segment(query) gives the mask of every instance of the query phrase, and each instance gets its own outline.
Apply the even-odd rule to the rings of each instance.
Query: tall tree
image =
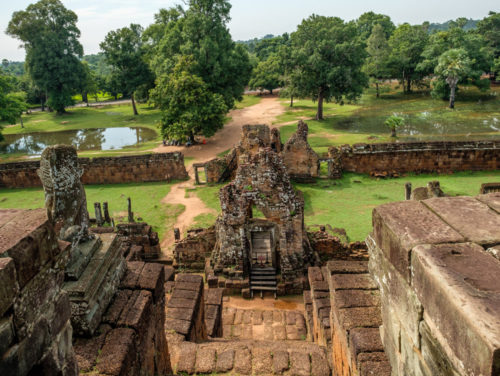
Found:
[[[63,113],[66,106],[72,104],[71,94],[77,89],[82,73],[82,67],[79,59],[83,54],[83,49],[78,40],[80,32],[76,25],[77,17],[75,13],[65,8],[59,0],[41,0],[36,3],[29,5],[25,11],[18,11],[14,13],[6,31],[10,35],[21,40],[26,52],[26,67],[35,84],[47,92],[48,98],[48,105],[59,113]]]
[[[323,120],[323,102],[333,100],[339,103],[343,103],[344,99],[355,100],[362,94],[363,89],[367,84],[367,76],[361,71],[366,55],[365,46],[359,37],[357,27],[354,22],[345,22],[339,18],[312,15],[298,26],[297,31],[291,35],[292,55],[296,69],[294,70],[293,79],[301,97],[311,97],[318,102],[316,120]]]
[[[468,31],[458,26],[460,22],[455,22],[455,26],[445,31],[436,32],[430,36],[427,44],[422,53],[422,61],[417,65],[417,70],[425,75],[433,75],[437,66],[438,66],[440,57],[449,50],[464,50],[471,61],[467,76],[462,77],[459,82],[472,84],[483,90],[489,89],[489,80],[481,78],[482,73],[489,71],[493,63],[493,59],[492,50],[486,47],[485,39],[479,34],[472,30]],[[432,81],[433,87],[432,95],[446,100],[451,92],[451,88],[443,76],[439,75]],[[459,89],[455,86],[454,92]]]
[[[273,54],[266,60],[259,62],[257,66],[254,70],[251,78],[249,82],[250,89],[264,89],[269,90],[272,95],[273,89],[277,88],[281,85],[281,81],[283,76],[282,67],[280,63],[280,59],[277,54]]]
[[[428,35],[425,27],[420,25],[411,25],[406,23],[397,27],[389,40],[389,45],[391,49],[390,59],[390,63],[392,70],[392,75],[397,78],[402,82],[404,92],[411,92],[412,83],[422,80],[425,74],[417,69],[418,64],[422,61],[422,53],[427,43]]]
[[[367,48],[366,48],[368,55],[364,69],[367,74],[375,80],[377,99],[379,96],[379,80],[388,77],[389,73],[388,64],[388,58],[390,54],[390,49],[383,28],[380,24],[376,24],[373,28],[370,36],[367,41]]]
[[[435,69],[435,73],[443,78],[450,87],[450,91],[449,108],[453,109],[455,104],[455,93],[458,82],[472,75],[472,62],[469,58],[466,51],[463,49],[450,49],[441,55],[438,60],[438,64]]]
[[[179,56],[173,70],[170,74],[164,74],[157,79],[157,85],[151,92],[152,98],[162,111],[161,129],[164,137],[170,139],[184,140],[188,138],[193,143],[195,134],[201,134],[206,137],[212,136],[217,130],[222,128],[227,108],[221,95],[210,91],[202,79],[194,73],[196,70],[193,57],[189,56]]]
[[[21,126],[22,124],[22,112],[26,110],[27,107],[25,101],[25,94],[21,92],[13,92],[12,78],[0,73],[0,120],[6,121],[14,125],[18,119],[21,119]],[[2,127],[0,125],[0,141],[4,139],[1,133]]]
[[[177,7],[161,11],[156,17],[156,22],[146,30],[146,36],[151,45],[151,64],[157,76],[171,73],[177,62],[176,55],[193,56],[194,60],[193,66],[194,74],[202,79],[209,91],[223,95],[227,108],[233,108],[235,100],[240,100],[251,74],[251,67],[247,51],[242,45],[236,44],[232,41],[227,25],[230,19],[230,12],[231,6],[228,0],[187,0],[188,9]]]
[[[478,28],[477,30],[478,34],[482,35],[487,45],[490,49],[495,59],[500,59],[500,13],[490,12],[488,17],[486,17],[478,23]],[[500,65],[494,63],[491,69],[496,77],[500,72]]]
[[[134,115],[138,115],[134,94],[140,86],[151,82],[152,74],[145,59],[146,50],[143,46],[143,41],[142,36],[143,28],[137,24],[131,24],[130,27],[125,27],[108,33],[100,46],[104,53],[106,62],[114,68],[114,73],[120,82],[123,89],[131,97],[133,110]]]
[[[357,25],[362,39],[366,40],[372,33],[374,25],[380,25],[384,32],[386,40],[391,36],[395,29],[395,26],[388,15],[378,14],[370,11],[363,14],[356,20]]]

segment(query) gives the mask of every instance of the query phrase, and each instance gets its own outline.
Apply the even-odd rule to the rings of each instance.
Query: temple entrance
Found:
[[[255,291],[259,291],[262,298],[265,291],[273,293],[276,299],[277,286],[276,271],[274,252],[274,247],[272,239],[272,234],[270,230],[266,230],[262,231],[251,231],[251,252],[250,256],[251,260],[250,281],[250,286],[251,296],[253,297]]]
[[[251,262],[252,268],[259,267],[263,268],[266,267],[272,267],[273,263],[271,243],[271,231],[262,231],[260,232],[252,232],[251,235],[252,246],[251,247]]]

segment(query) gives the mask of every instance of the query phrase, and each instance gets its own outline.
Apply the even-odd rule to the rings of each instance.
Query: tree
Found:
[[[134,115],[138,115],[134,95],[135,91],[142,85],[146,84],[151,81],[152,74],[145,60],[145,55],[146,51],[143,46],[142,34],[143,28],[137,24],[131,24],[130,27],[125,27],[108,33],[100,46],[104,53],[106,62],[114,68],[114,73],[122,85],[124,91],[130,95],[132,102],[133,111]]]
[[[367,47],[366,49],[369,56],[366,61],[364,69],[367,74],[375,80],[376,88],[376,96],[379,97],[379,80],[385,78],[389,75],[388,64],[388,57],[390,54],[390,49],[383,29],[380,24],[376,24],[373,28],[370,36],[367,41]]]
[[[83,49],[78,40],[80,32],[76,25],[77,17],[75,13],[65,8],[59,0],[41,0],[36,3],[29,5],[25,11],[19,11],[14,13],[7,29],[7,34],[21,40],[26,51],[26,64],[27,70],[36,85],[48,93],[48,105],[59,113],[65,112],[65,107],[73,103],[71,97],[77,88],[82,74],[82,67],[79,59],[83,54]]]
[[[395,27],[389,16],[381,14],[377,14],[370,11],[362,14],[356,22],[361,36],[364,41],[373,33],[373,27],[376,25],[380,25],[385,35],[386,40],[391,36],[395,29]]]
[[[268,89],[272,95],[273,89],[278,88],[281,84],[281,78],[283,74],[281,70],[280,58],[275,53],[266,60],[259,62],[257,66],[254,70],[251,78],[249,82],[250,89]]]
[[[482,73],[489,71],[493,63],[493,56],[490,49],[486,47],[485,39],[479,34],[474,31],[467,31],[459,27],[459,22],[455,22],[456,26],[444,31],[434,33],[430,37],[427,45],[422,53],[422,61],[417,65],[417,70],[425,75],[434,75],[436,67],[438,66],[440,57],[449,50],[455,50],[459,49],[465,51],[471,63],[467,76],[461,77],[459,83],[470,83],[482,90],[489,89],[489,80],[481,78]],[[433,86],[432,95],[437,98],[448,99],[451,92],[451,88],[446,81],[445,77],[438,75],[433,82]],[[458,86],[455,86],[454,93],[458,90]]]
[[[483,37],[487,45],[491,50],[492,54],[496,60],[500,59],[500,13],[490,12],[488,17],[486,17],[478,23],[477,33]],[[491,69],[495,77],[500,71],[500,67],[498,64],[494,64]]]
[[[233,108],[235,100],[240,100],[251,75],[251,67],[245,47],[232,41],[227,25],[230,19],[229,13],[231,8],[229,1],[225,0],[187,0],[189,8],[185,10],[180,7],[163,10],[157,15],[155,24],[149,27],[145,34],[151,47],[151,64],[157,77],[172,73],[174,67],[177,63],[176,55],[193,56],[193,74],[201,78],[209,91],[222,95],[228,109]]]
[[[391,130],[391,137],[397,137],[396,133],[396,129],[404,125],[404,118],[400,117],[396,115],[391,115],[393,116],[388,117],[385,122],[384,124],[388,126]]]
[[[311,97],[318,102],[316,120],[323,120],[323,102],[332,100],[342,104],[345,100],[356,100],[362,93],[363,89],[367,84],[367,77],[361,70],[366,56],[365,45],[360,40],[355,22],[344,23],[340,18],[312,15],[298,26],[297,31],[291,35],[292,55],[295,67],[292,78],[298,90],[299,96],[306,97]]]
[[[422,53],[427,43],[428,37],[426,30],[423,26],[417,25],[412,26],[406,23],[397,27],[389,39],[389,45],[391,52],[389,58],[389,62],[392,72],[392,76],[397,78],[403,83],[403,91],[407,93],[411,92],[412,83],[420,81],[425,77],[425,73],[417,69],[418,64],[422,61]]]
[[[435,69],[435,73],[443,78],[450,87],[450,92],[449,107],[453,110],[455,101],[455,92],[458,82],[471,74],[471,70],[472,62],[469,58],[466,51],[462,49],[451,49],[442,54],[439,58],[439,62]]]
[[[79,90],[82,96],[82,101],[86,103],[88,107],[89,105],[88,96],[91,95],[96,94],[98,90],[97,84],[96,77],[95,73],[91,71],[89,65],[86,61],[82,61],[82,67],[83,75],[81,79]]]
[[[27,107],[25,101],[25,94],[21,92],[12,92],[13,88],[12,82],[11,78],[3,74],[0,74],[0,120],[6,121],[12,124],[16,123],[17,119],[21,118],[21,125],[23,126],[22,120],[21,116],[23,111],[25,111]],[[0,141],[4,139],[1,133],[2,127],[0,125]]]
[[[177,63],[171,73],[160,76],[157,80],[157,85],[151,92],[152,98],[162,111],[161,129],[164,137],[170,139],[184,140],[187,138],[193,142],[195,134],[201,134],[206,137],[214,135],[217,130],[222,128],[227,110],[223,97],[219,94],[211,92],[201,78],[195,74],[196,68],[193,57],[189,56],[177,57]]]

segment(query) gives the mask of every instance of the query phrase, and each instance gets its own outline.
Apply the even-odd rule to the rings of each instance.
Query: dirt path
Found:
[[[284,108],[280,103],[278,97],[264,97],[258,104],[242,109],[234,110],[229,113],[231,121],[212,137],[208,139],[206,145],[198,145],[187,148],[183,146],[160,146],[153,151],[158,152],[168,152],[181,151],[185,157],[194,157],[196,162],[204,162],[216,157],[220,153],[225,151],[237,145],[240,139],[242,126],[248,124],[266,124],[271,125],[275,121],[276,117],[284,112]]]
[[[181,151],[185,157],[195,158],[187,167],[190,179],[172,186],[170,192],[163,198],[162,202],[168,204],[181,204],[185,206],[184,212],[179,215],[174,227],[179,228],[182,235],[192,225],[195,217],[201,214],[210,213],[217,214],[215,210],[209,208],[193,193],[186,195],[186,189],[195,188],[194,171],[192,164],[196,162],[204,162],[214,158],[220,153],[233,147],[239,142],[241,134],[241,127],[246,124],[266,124],[271,125],[278,115],[285,112],[277,97],[264,97],[259,104],[242,109],[234,110],[229,113],[231,120],[227,125],[214,136],[207,140],[206,145],[199,145],[188,148],[184,147],[166,146],[160,146],[153,151],[158,152],[166,152]],[[173,230],[165,235],[161,245],[167,257],[171,257],[171,249],[174,241]]]

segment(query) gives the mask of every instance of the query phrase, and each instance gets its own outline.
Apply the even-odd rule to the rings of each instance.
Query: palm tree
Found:
[[[446,82],[450,87],[450,91],[449,108],[454,109],[456,87],[459,81],[467,77],[470,74],[472,62],[464,49],[450,49],[441,55],[438,60],[438,64],[435,69],[435,73],[444,78]]]
[[[404,118],[394,115],[392,115],[386,119],[385,124],[386,125],[391,128],[391,137],[396,137],[396,129],[401,126],[404,125]]]

